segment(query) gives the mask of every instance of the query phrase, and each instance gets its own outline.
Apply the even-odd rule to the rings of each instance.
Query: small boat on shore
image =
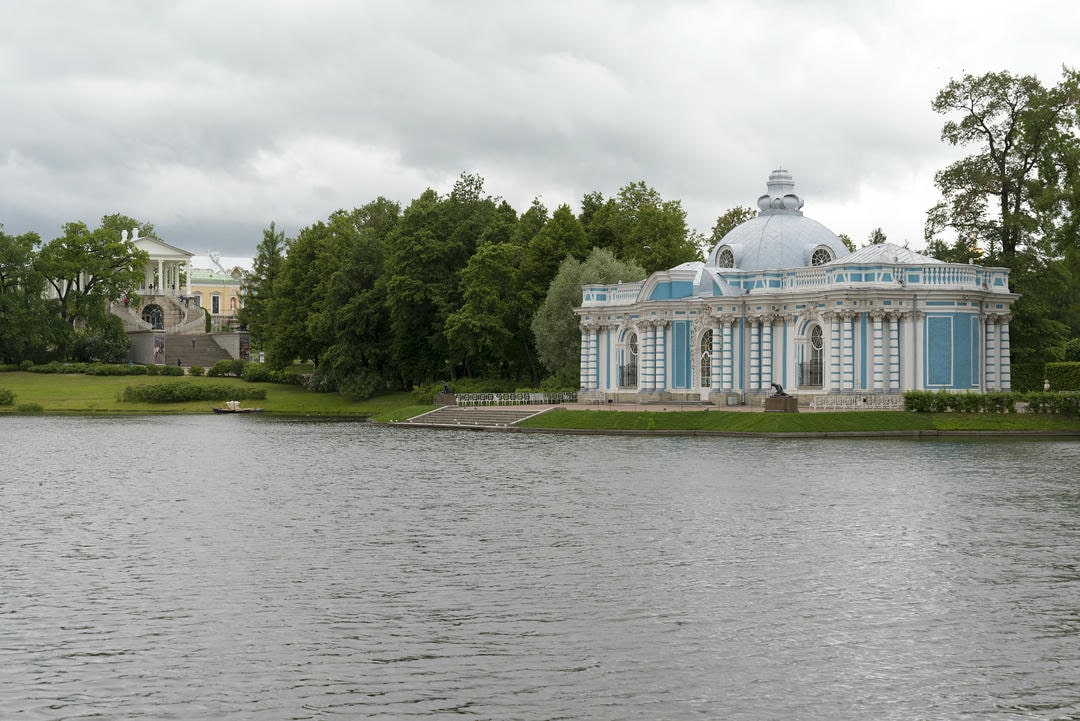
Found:
[[[239,402],[240,401],[226,401],[223,407],[212,406],[211,409],[216,414],[258,413],[262,412],[263,408],[241,408]]]

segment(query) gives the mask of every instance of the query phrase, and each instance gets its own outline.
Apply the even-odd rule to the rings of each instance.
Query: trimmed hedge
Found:
[[[1050,388],[1056,391],[1080,391],[1080,362],[1051,362],[1045,364],[1045,375],[1050,384]]]
[[[1025,393],[1008,392],[974,393],[956,393],[945,391],[909,391],[904,393],[904,406],[907,411],[936,413],[955,412],[982,413],[1016,413],[1018,404],[1025,403],[1027,412],[1070,415],[1080,415],[1080,394],[1074,393],[1033,392]]]
[[[31,372],[45,374],[79,374],[95,376],[134,376],[139,375],[160,376],[184,376],[184,369],[176,366],[127,364],[79,363],[63,363],[54,361],[44,365],[32,365],[22,369]]]
[[[172,403],[178,402],[240,400],[250,399],[259,400],[265,399],[266,395],[265,389],[245,387],[234,385],[225,386],[180,381],[150,385],[127,386],[119,396],[119,400],[126,402]]]

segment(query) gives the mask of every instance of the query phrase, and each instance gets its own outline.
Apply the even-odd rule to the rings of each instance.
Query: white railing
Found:
[[[831,410],[901,410],[904,406],[904,398],[902,394],[857,394],[835,394],[814,396],[810,405],[812,409]]]
[[[559,405],[577,402],[578,392],[541,393],[463,393],[455,395],[457,405],[461,407],[534,405]]]
[[[644,282],[631,283],[608,285],[592,285],[583,287],[583,307],[602,305],[626,305],[634,303],[637,299]],[[598,296],[603,296],[603,299],[598,299]]]

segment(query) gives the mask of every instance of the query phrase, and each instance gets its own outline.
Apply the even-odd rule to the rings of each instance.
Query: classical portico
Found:
[[[638,283],[585,286],[581,308],[581,389],[625,400],[710,400],[721,403],[767,395],[775,383],[797,394],[897,394],[917,388],[980,392],[1010,389],[1008,326],[1013,295],[1008,289],[1008,269],[945,263],[892,244],[871,245],[850,253],[830,230],[802,215],[802,202],[785,170],[771,174],[767,194],[759,198],[760,215],[733,229],[712,250],[706,262],[689,263],[655,274]]]

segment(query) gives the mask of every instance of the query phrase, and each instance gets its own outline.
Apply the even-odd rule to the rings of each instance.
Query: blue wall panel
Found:
[[[691,382],[692,355],[691,348],[691,321],[673,321],[672,326],[672,355],[673,387],[680,389],[689,389]]]
[[[926,318],[926,383],[930,386],[943,386],[947,387],[952,385],[953,343],[953,318],[949,316],[931,316]]]

